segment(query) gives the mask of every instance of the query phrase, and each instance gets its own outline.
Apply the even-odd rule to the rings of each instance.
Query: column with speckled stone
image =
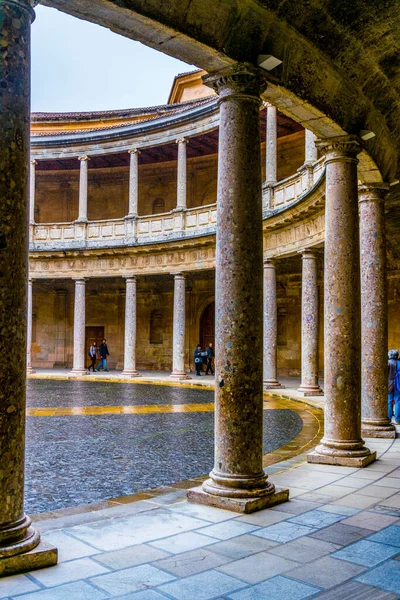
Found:
[[[185,372],[185,334],[186,328],[185,275],[182,273],[175,273],[174,278],[173,330],[173,361],[171,377],[175,379],[191,379]]]
[[[276,274],[276,264],[271,260],[268,259],[264,261],[264,288],[263,292],[264,296],[264,318],[263,341],[264,348],[263,351],[263,363],[264,385],[264,389],[274,389],[283,387],[277,378],[277,297]]]
[[[86,155],[78,156],[80,163],[79,193],[79,213],[78,217],[77,222],[83,223],[87,223],[87,211],[88,189],[88,165],[89,157]]]
[[[302,309],[301,332],[301,384],[298,390],[306,396],[324,395],[318,383],[318,339],[319,333],[318,328],[319,320],[318,316],[319,312],[318,307],[318,255],[316,250],[308,249],[301,252],[302,260]]]
[[[277,112],[276,107],[270,104],[267,104],[266,131],[266,176],[265,185],[274,185],[277,181]]]
[[[126,277],[125,313],[125,324],[124,347],[124,369],[121,376],[134,377],[141,377],[136,368],[136,336],[137,314],[137,296],[136,277],[134,276]]]
[[[0,577],[37,568],[54,565],[57,561],[57,551],[41,542],[39,532],[31,526],[31,520],[24,512],[24,460],[26,392],[27,316],[29,192],[30,88],[30,30],[34,15],[31,2],[27,0],[2,0],[0,7],[0,240],[0,327],[2,347],[8,350],[2,354],[2,363],[0,371]]]
[[[36,184],[35,186],[36,174],[36,168],[37,160],[30,160],[30,176],[29,209],[29,218],[30,224],[34,224],[35,220],[34,216],[35,206],[35,192]]]
[[[128,151],[130,157],[129,184],[129,209],[128,213],[127,218],[137,218],[138,214],[138,171],[138,164],[140,152],[139,148],[134,148]]]
[[[316,143],[326,157],[325,259],[324,282],[325,406],[325,420],[324,437],[314,452],[308,455],[308,462],[356,467],[363,467],[375,460],[377,454],[366,447],[361,437],[361,321],[360,276],[357,166],[358,162],[357,155],[361,150],[358,139],[354,136],[340,136],[330,139],[320,140]]]
[[[33,290],[33,282],[30,278],[28,282],[27,307],[27,373],[30,374],[35,373],[32,367],[31,358],[32,352],[31,354],[32,336],[32,316],[33,310],[32,312]]]
[[[73,367],[70,373],[71,376],[85,375],[89,372],[85,366],[86,353],[85,350],[85,334],[86,312],[86,280],[82,278],[83,279],[75,279],[74,319],[73,338]]]
[[[178,147],[177,176],[177,203],[176,210],[186,210],[187,206],[187,165],[186,146],[188,141],[185,137],[180,139],[176,140]]]
[[[314,133],[307,129],[305,131],[305,165],[311,165],[318,160],[318,150],[315,143],[317,138]]]
[[[387,347],[388,343],[387,320],[386,240],[384,202],[389,187],[381,183],[360,186],[359,191],[361,286],[361,329],[362,333],[361,356],[362,418],[362,434],[367,437],[386,438],[396,438],[396,432],[388,417],[387,397],[388,393],[387,362]]]
[[[205,77],[204,82],[215,89],[219,96],[220,117],[218,175],[216,260],[216,320],[215,457],[213,469],[201,488],[189,489],[186,496],[191,501],[247,513],[284,501],[288,498],[288,490],[276,490],[263,470],[263,253],[260,142],[260,93],[266,85],[263,72],[251,65],[240,64]]]

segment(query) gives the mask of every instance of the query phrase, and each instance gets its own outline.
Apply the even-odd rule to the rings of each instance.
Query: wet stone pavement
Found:
[[[146,414],[40,417],[27,417],[26,472],[25,507],[28,513],[48,511],[102,500],[174,483],[208,473],[213,464],[214,418],[213,412],[159,413]],[[71,381],[42,381],[30,380],[28,384],[27,403],[28,407],[134,406],[149,406],[171,404],[205,404],[213,402],[214,392],[204,390],[147,385],[117,384]],[[296,413],[290,410],[264,410],[264,454],[272,452],[297,436],[302,427],[302,421]]]

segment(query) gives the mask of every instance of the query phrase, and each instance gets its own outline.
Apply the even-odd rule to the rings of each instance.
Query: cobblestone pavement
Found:
[[[183,489],[131,503],[123,499],[97,506],[39,516],[36,524],[42,532],[42,538],[59,548],[59,564],[55,567],[0,580],[0,598],[16,600],[174,600],[302,600],[308,598],[323,600],[397,600],[400,595],[400,441],[396,440],[367,440],[368,446],[378,452],[379,460],[364,469],[305,464],[305,455],[285,462],[286,470],[272,476],[276,485],[290,485],[291,500],[274,508],[242,516],[224,510],[188,503]]]
[[[45,417],[36,416],[27,418],[27,431],[25,509],[30,513],[54,510],[102,500],[174,483],[205,474],[213,467],[214,413],[195,412],[171,414],[160,412],[151,412],[143,415],[126,414],[120,415],[63,416]],[[115,384],[99,382],[29,380],[28,385],[28,407],[93,407],[118,406],[139,406],[162,410],[165,405],[190,405],[194,403],[213,404],[213,392],[200,389],[165,387],[151,385]],[[291,441],[299,434],[303,424],[301,418],[291,409],[264,411],[264,454],[270,453]]]

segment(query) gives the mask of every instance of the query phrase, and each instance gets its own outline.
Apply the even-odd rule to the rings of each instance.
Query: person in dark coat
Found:
[[[394,412],[394,418],[396,424],[400,424],[400,389],[398,389],[400,378],[400,369],[399,352],[396,350],[389,350],[388,355],[388,416],[391,420]],[[393,402],[394,404],[394,411],[393,410]]]
[[[206,352],[207,362],[206,373],[204,374],[208,375],[209,370],[210,371],[212,376],[213,374],[214,376],[213,366],[212,362],[215,355],[214,352],[213,348],[213,344],[210,342],[208,346]]]
[[[199,376],[201,375],[201,369],[203,362],[203,354],[202,349],[200,343],[196,348],[194,352],[194,360],[196,372],[196,375]]]
[[[88,367],[88,371],[89,373],[91,368],[94,373],[95,368],[95,365],[97,357],[97,352],[98,350],[96,341],[93,341],[92,345],[90,346],[88,354],[90,358],[91,362],[91,363]]]
[[[101,366],[102,366],[104,371],[108,371],[107,366],[107,356],[109,356],[108,345],[107,347],[106,339],[103,339],[99,349],[100,359],[100,361],[96,369],[97,373],[99,371]]]

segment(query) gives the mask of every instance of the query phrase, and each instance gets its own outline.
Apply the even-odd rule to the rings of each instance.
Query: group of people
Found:
[[[196,376],[201,376],[202,366],[204,364],[206,364],[206,370],[205,375],[209,375],[207,374],[211,371],[211,375],[214,375],[213,363],[214,355],[213,345],[214,344],[210,343],[204,352],[202,349],[201,344],[198,344],[194,352],[194,360],[196,372]]]
[[[88,353],[91,363],[87,369],[88,373],[92,369],[93,372],[96,371],[98,372],[102,367],[104,371],[108,371],[107,366],[107,358],[109,355],[108,347],[105,339],[104,338],[98,349],[97,345],[97,341],[93,341],[89,349]],[[99,363],[95,369],[97,358],[99,356]]]
[[[394,420],[396,424],[400,424],[400,368],[399,351],[395,350],[390,350],[388,353],[388,414],[390,421],[394,415]]]

